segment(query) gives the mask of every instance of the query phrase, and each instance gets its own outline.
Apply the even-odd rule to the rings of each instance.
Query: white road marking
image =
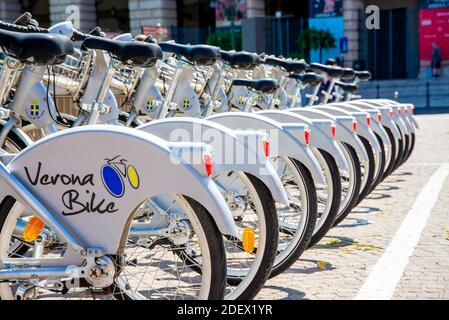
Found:
[[[398,283],[418,242],[440,192],[446,178],[449,174],[449,164],[444,164],[438,168],[428,181],[420,193],[411,209],[406,216],[387,249],[374,267],[355,298],[357,300],[369,300],[376,299],[387,300],[392,298]]]

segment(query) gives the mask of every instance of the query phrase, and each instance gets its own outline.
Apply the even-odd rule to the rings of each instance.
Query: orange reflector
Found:
[[[266,158],[267,157],[269,157],[270,153],[270,143],[268,139],[264,139],[263,142],[263,146]]]
[[[357,122],[355,121],[353,121],[353,130],[355,134],[357,131]]]
[[[333,139],[336,139],[337,134],[336,131],[336,125],[334,124],[332,125],[331,126],[331,132]]]
[[[369,128],[371,125],[371,118],[370,117],[366,117],[366,121]]]
[[[243,248],[246,253],[251,253],[254,251],[255,245],[255,235],[253,229],[250,227],[248,227],[243,230],[242,238],[242,242]]]
[[[32,216],[27,223],[23,232],[23,237],[26,242],[31,242],[35,240],[40,234],[45,226],[44,222],[37,217],[36,216]]]
[[[213,173],[213,158],[211,154],[207,153],[206,152],[203,156],[203,160],[205,165],[205,169],[208,176],[211,177]]]
[[[306,146],[307,145],[309,145],[310,139],[310,131],[309,129],[305,129],[304,133],[305,139]]]

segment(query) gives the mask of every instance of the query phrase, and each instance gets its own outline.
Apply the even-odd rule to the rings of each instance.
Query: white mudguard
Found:
[[[397,125],[399,130],[404,137],[406,136],[404,135],[409,135],[410,133],[406,125],[402,119],[399,114],[398,109],[400,109],[397,102],[388,100],[381,100],[372,99],[368,100],[362,100],[360,101],[366,102],[376,107],[377,106],[387,106],[393,109],[392,117],[392,121]]]
[[[391,154],[391,142],[389,137],[387,133],[379,121],[378,116],[381,112],[378,110],[366,110],[351,105],[347,103],[343,102],[338,104],[339,108],[343,109],[350,112],[362,112],[367,113],[371,120],[370,125],[371,130],[382,140],[384,146],[387,150],[388,154]]]
[[[334,122],[330,120],[311,120],[298,114],[288,111],[262,111],[257,113],[281,123],[298,123],[308,125],[311,131],[309,147],[321,149],[329,153],[335,160],[339,168],[346,171],[350,168],[340,148],[337,143],[332,137],[331,127]]]
[[[56,218],[75,234],[85,247],[102,248],[106,254],[116,254],[124,226],[132,213],[145,201],[152,197],[176,192],[195,199],[207,209],[223,234],[239,237],[233,218],[217,187],[211,179],[183,161],[184,150],[210,151],[211,147],[204,144],[184,144],[170,143],[142,131],[114,126],[97,125],[69,129],[44,138],[15,156],[8,165],[10,171]],[[2,199],[9,194],[14,194],[4,181],[0,181],[2,189]],[[115,175],[111,173],[111,166],[115,166]]]
[[[364,112],[350,112],[345,110],[338,107],[338,105],[328,104],[328,105],[312,107],[317,108],[338,116],[351,116],[357,119],[357,134],[358,134],[368,140],[372,147],[375,153],[379,154],[381,151],[380,145],[371,128],[368,126],[366,118],[367,118],[368,114]]]
[[[355,121],[355,117],[341,116],[335,116],[322,110],[311,108],[298,108],[296,109],[289,109],[289,112],[293,112],[297,114],[302,115],[311,119],[324,120],[331,120],[335,122],[337,126],[336,130],[337,136],[337,141],[346,143],[354,149],[358,156],[361,162],[368,162],[368,155],[360,139],[357,135],[353,130],[353,121]]]
[[[262,131],[268,133],[270,137],[270,157],[277,157],[281,156],[290,157],[295,159],[302,163],[307,167],[316,183],[325,184],[325,179],[320,166],[312,151],[304,144],[304,130],[307,128],[303,125],[297,124],[282,124],[263,116],[252,113],[229,112],[208,117],[205,119],[216,122],[233,129],[240,130],[251,130]]]
[[[256,132],[240,131],[235,131],[228,128],[217,123],[200,119],[179,117],[153,121],[136,128],[155,135],[165,140],[175,142],[205,142],[212,146],[214,150],[214,174],[219,173],[228,173],[234,171],[239,171],[252,174],[262,180],[270,190],[275,200],[280,203],[289,204],[288,197],[280,179],[275,170],[265,156],[263,145],[263,140],[268,138],[268,135]]]
[[[350,101],[346,103],[349,105],[353,105],[364,110],[376,110],[380,112],[382,116],[381,122],[383,126],[387,128],[391,131],[394,138],[396,139],[400,139],[401,137],[400,133],[397,127],[392,120],[392,108],[387,106],[383,107],[374,107],[371,105],[365,102],[361,102],[360,100],[356,100],[354,101]]]

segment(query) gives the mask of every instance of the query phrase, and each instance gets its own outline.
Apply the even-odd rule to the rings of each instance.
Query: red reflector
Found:
[[[357,122],[355,121],[353,121],[353,130],[355,134],[357,131]]]
[[[414,114],[415,108],[414,106],[411,106],[411,110],[412,114]]]
[[[378,116],[378,122],[382,122],[382,114],[379,113]]]
[[[399,108],[397,109],[398,115],[399,117],[401,114],[401,109]]]
[[[305,139],[306,145],[309,145],[310,139],[310,130],[308,129],[307,128],[304,132]]]
[[[405,107],[404,110],[405,110],[405,114],[409,113],[408,112],[408,107]]]
[[[371,125],[371,118],[370,117],[366,117],[366,121],[368,126],[370,127]]]
[[[336,139],[336,134],[337,136],[336,131],[336,125],[332,125],[331,128],[331,132],[333,139]]]
[[[390,118],[393,118],[393,111],[390,111]]]
[[[267,157],[269,157],[270,153],[270,143],[268,139],[264,139],[263,141],[263,145],[266,158]]]
[[[203,153],[203,159],[205,167],[206,172],[209,177],[211,177],[213,173],[213,157],[209,153],[205,153],[204,155]]]

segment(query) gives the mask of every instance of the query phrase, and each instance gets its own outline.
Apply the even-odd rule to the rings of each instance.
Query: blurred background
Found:
[[[11,22],[24,11],[30,11],[43,27],[68,19],[73,6],[77,6],[80,30],[87,31],[98,25],[111,37],[124,32],[151,34],[161,41],[173,39],[180,43],[200,44],[205,43],[219,46],[223,48],[272,54],[295,58],[304,58],[308,61],[323,62],[330,58],[335,59],[342,65],[372,72],[374,80],[362,86],[363,94],[368,97],[396,97],[400,100],[414,102],[418,107],[427,108],[449,107],[449,98],[444,94],[449,87],[449,0],[250,0],[29,0],[0,0],[0,19]],[[440,61],[440,72],[434,73],[435,61],[438,57]]]

